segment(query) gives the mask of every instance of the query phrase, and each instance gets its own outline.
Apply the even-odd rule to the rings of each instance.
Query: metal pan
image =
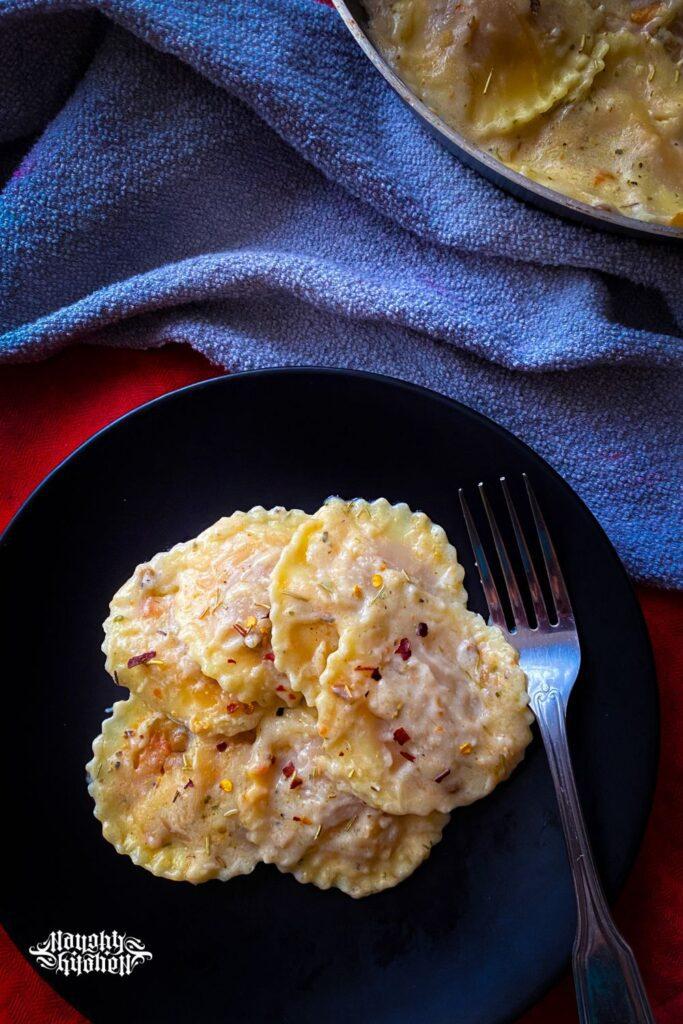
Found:
[[[602,210],[553,190],[509,168],[450,127],[433,112],[404,84],[374,45],[367,33],[367,14],[360,0],[332,0],[335,6],[360,48],[427,129],[448,150],[487,179],[516,196],[544,210],[579,222],[584,225],[601,228],[642,239],[683,240],[683,231],[679,228],[639,221],[616,212]]]

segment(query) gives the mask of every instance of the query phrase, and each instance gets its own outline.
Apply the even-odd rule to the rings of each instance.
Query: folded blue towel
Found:
[[[0,0],[0,170],[8,178],[0,198],[0,360],[36,360],[75,341],[139,347],[184,340],[229,369],[306,362],[369,368],[426,384],[484,411],[527,441],[559,470],[596,513],[635,578],[672,586],[683,583],[676,466],[681,406],[682,253],[672,245],[648,244],[592,231],[534,210],[482,180],[429,138],[359,51],[333,8],[307,0]]]

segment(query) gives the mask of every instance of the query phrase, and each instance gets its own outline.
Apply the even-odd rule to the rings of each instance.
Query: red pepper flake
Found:
[[[222,752],[224,752],[227,748],[227,743],[226,741],[222,741],[218,743],[217,742],[216,747],[217,751]]]
[[[410,740],[410,737],[406,730],[401,726],[394,731],[393,736],[394,740],[400,745],[404,744]]]
[[[410,753],[402,750],[398,752],[407,760],[413,763],[416,759],[414,755]]]
[[[373,672],[377,670],[375,666],[370,666],[358,665],[355,670],[358,671],[366,671]]]
[[[246,637],[249,631],[243,627],[239,622],[233,623],[233,627],[242,637]]]
[[[226,709],[229,714],[237,713],[242,707],[241,703],[235,702],[231,702],[226,705]]]
[[[180,793],[177,789],[173,798],[172,803],[175,803],[178,798],[180,794]]]
[[[429,631],[428,626],[425,622],[419,622],[417,629],[417,635],[421,637],[426,637]]]
[[[294,774],[295,770],[294,764],[290,761],[282,768],[282,773],[286,778],[290,778]]]
[[[183,788],[186,789],[190,788],[194,788],[194,784],[191,778],[188,781]]]
[[[272,652],[267,652],[263,657],[262,661],[267,661],[274,662],[275,658],[274,653]]]
[[[280,684],[276,687],[276,691],[279,692],[286,692],[286,688],[285,686]]]
[[[435,783],[440,783],[446,778],[450,775],[451,771],[450,769],[446,769],[441,773],[434,779]]]
[[[297,776],[297,777],[293,778],[290,784],[290,789],[294,789],[297,788],[303,784],[303,778]]]
[[[154,649],[132,657],[128,660],[127,665],[128,669],[144,664],[156,657],[156,652]]]
[[[231,658],[229,659],[227,659],[227,663],[230,664],[237,664],[236,660]]]
[[[371,678],[375,681],[380,681],[382,678],[382,676],[379,670],[380,669],[376,669],[371,673]]]
[[[410,642],[407,637],[403,637],[398,644],[397,648],[395,649],[395,653],[400,655],[405,662],[411,657],[412,651]]]

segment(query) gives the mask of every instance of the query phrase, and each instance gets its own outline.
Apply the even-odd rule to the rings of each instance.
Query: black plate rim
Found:
[[[632,600],[648,667],[647,675],[652,685],[655,731],[651,758],[643,770],[647,776],[648,802],[640,810],[640,817],[631,846],[625,852],[624,867],[617,877],[611,904],[615,902],[634,866],[651,815],[659,768],[661,739],[661,711],[655,664],[647,626],[633,586],[625,568],[603,528],[586,504],[557,471],[533,448],[510,431],[484,414],[459,401],[432,389],[403,379],[368,371],[310,364],[298,366],[273,366],[234,372],[228,371],[172,390],[134,407],[100,428],[60,461],[27,496],[0,535],[0,558],[15,526],[26,512],[34,499],[48,487],[53,477],[102,435],[134,416],[185,394],[214,386],[224,386],[234,380],[280,376],[314,374],[372,381],[436,400],[447,408],[456,408],[462,415],[532,454],[545,471],[569,491],[582,510],[590,519],[605,543],[605,549],[622,579]],[[551,975],[537,991],[515,1008],[511,1015],[491,1024],[513,1024],[541,1000],[564,976],[569,965],[569,957],[559,970]],[[34,966],[20,945],[13,941],[11,930],[0,921],[22,957],[33,971]],[[41,975],[48,985],[64,999],[45,977]]]

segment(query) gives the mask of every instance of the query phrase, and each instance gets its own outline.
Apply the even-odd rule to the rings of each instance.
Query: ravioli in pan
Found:
[[[260,861],[323,889],[335,887],[356,899],[394,886],[414,871],[440,839],[451,810],[484,796],[516,767],[530,738],[525,680],[515,652],[499,632],[467,609],[462,568],[444,530],[404,504],[331,498],[315,514],[259,507],[222,519],[198,536],[142,563],[114,597],[105,626],[106,669],[132,695],[117,704],[94,743],[88,785],[104,835],[119,851],[158,876],[195,883],[249,873]]]
[[[643,3],[633,0],[466,0],[366,0],[371,38],[405,83],[444,121],[512,168],[556,190],[593,205],[644,220],[683,227],[683,4],[678,0]]]

